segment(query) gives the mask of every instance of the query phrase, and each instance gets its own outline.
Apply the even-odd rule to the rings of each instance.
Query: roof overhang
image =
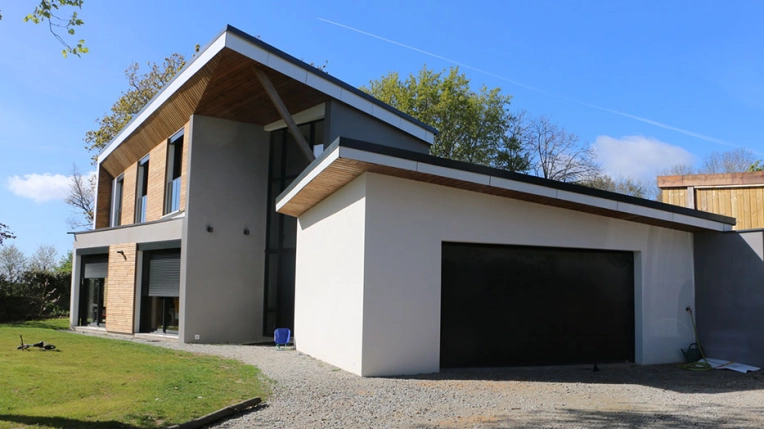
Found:
[[[342,187],[366,172],[381,174],[541,204],[618,219],[692,232],[703,231],[729,231],[736,222],[734,218],[699,211],[611,192],[455,161],[350,139],[338,138],[277,198],[276,210],[280,213],[298,217]]]
[[[688,175],[658,176],[657,180],[659,189],[677,188],[696,187],[700,188],[705,187],[739,187],[764,186],[764,171],[758,171],[754,172],[725,173],[717,174],[702,174]]]
[[[110,173],[116,174],[149,151],[152,147],[182,127],[192,114],[197,114],[263,125],[272,123],[281,119],[255,75],[254,67],[264,71],[273,83],[291,114],[304,111],[332,99],[340,101],[428,143],[432,143],[437,130],[364,93],[356,88],[231,26],[227,26],[219,35],[190,61],[117,135],[104,149],[97,159]],[[128,148],[124,148],[125,142],[138,140]]]

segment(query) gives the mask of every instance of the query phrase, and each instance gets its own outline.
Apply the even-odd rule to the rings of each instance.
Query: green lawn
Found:
[[[68,319],[17,324],[0,324],[0,429],[29,427],[101,429],[112,428],[152,428],[181,423],[244,400],[258,396],[264,399],[269,392],[269,384],[256,368],[232,360],[171,350],[132,342],[81,335],[58,330],[68,327]],[[43,341],[57,345],[56,351],[45,351],[35,348],[25,351],[16,350],[20,333],[27,344]]]

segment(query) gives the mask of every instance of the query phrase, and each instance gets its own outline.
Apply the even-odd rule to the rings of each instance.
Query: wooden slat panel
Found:
[[[659,188],[675,188],[693,186],[720,186],[743,185],[758,185],[764,183],[764,172],[743,172],[741,173],[707,174],[675,176],[659,176],[657,180]]]

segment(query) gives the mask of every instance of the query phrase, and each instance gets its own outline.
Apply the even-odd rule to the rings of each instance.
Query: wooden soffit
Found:
[[[558,184],[562,189],[553,187],[558,183],[542,179],[553,186],[548,186],[513,180],[503,176],[519,177],[523,175],[417,154],[409,159],[392,156],[406,151],[384,148],[380,150],[378,145],[339,138],[291,184],[277,199],[277,212],[297,217],[364,173],[369,172],[519,200],[629,221],[692,232],[715,230],[720,231],[731,229],[735,219],[603,191],[594,191],[595,195],[591,195],[591,189],[569,184]],[[465,167],[460,169],[453,166]]]
[[[711,186],[747,186],[760,185],[764,186],[764,172],[744,172],[740,173],[706,174],[688,175],[658,176],[657,180],[658,185],[661,189]]]
[[[266,73],[290,113],[300,112],[329,100],[329,96],[287,76],[264,66],[245,56],[225,47],[199,70],[153,113],[102,162],[102,167],[115,177],[185,125],[194,114],[260,125],[264,125],[282,119],[254,73],[255,66]]]

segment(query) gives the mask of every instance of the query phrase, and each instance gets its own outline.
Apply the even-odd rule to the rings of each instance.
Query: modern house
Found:
[[[447,367],[613,362],[660,363],[681,361],[680,350],[695,338],[684,308],[695,305],[697,235],[731,232],[735,218],[430,156],[428,151],[437,131],[361,92],[347,84],[229,26],[194,58],[105,149],[98,159],[98,192],[95,230],[75,234],[71,326],[128,334],[173,336],[182,342],[247,343],[271,336],[275,327],[293,327],[298,350],[362,376],[435,372]]]

